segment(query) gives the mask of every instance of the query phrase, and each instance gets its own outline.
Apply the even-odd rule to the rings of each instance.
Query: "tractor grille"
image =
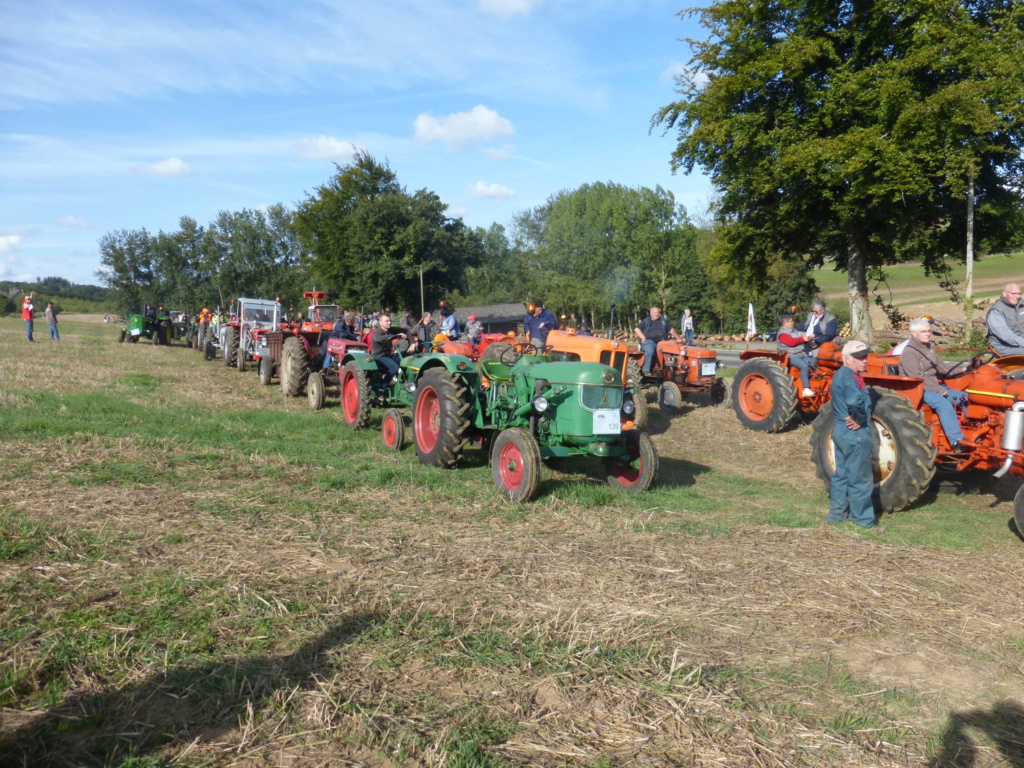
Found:
[[[264,335],[263,337],[270,351],[271,359],[276,362],[280,362],[281,358],[284,334],[280,331],[273,331]]]
[[[612,387],[584,385],[579,388],[582,406],[589,411],[621,408],[623,387]]]

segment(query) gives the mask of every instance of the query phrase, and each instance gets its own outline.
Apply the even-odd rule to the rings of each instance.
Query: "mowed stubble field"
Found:
[[[808,458],[809,425],[772,437],[742,430],[731,411],[696,407],[669,421],[655,413],[651,429],[661,457],[661,480],[650,493],[631,498],[609,489],[586,461],[546,474],[538,501],[514,506],[496,496],[484,458],[471,450],[465,467],[447,472],[419,466],[412,449],[388,453],[375,430],[352,434],[340,419],[335,399],[319,414],[244,375],[185,349],[115,344],[116,327],[66,317],[62,344],[27,343],[19,320],[0,320],[0,475],[0,765],[144,766],[769,766],[1024,765],[1024,545],[1009,526],[1016,481],[969,483],[981,493],[935,493],[886,522],[881,536],[822,525],[827,501]]]

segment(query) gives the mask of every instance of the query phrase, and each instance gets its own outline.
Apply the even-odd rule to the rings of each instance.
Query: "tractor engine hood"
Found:
[[[551,385],[566,384],[575,384],[609,386],[621,386],[622,381],[620,372],[613,368],[599,363],[567,362],[544,362],[531,365],[523,371],[531,379],[546,379]]]

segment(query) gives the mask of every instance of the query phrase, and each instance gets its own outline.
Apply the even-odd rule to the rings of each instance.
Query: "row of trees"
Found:
[[[556,312],[576,313],[604,324],[612,304],[619,307],[620,317],[637,318],[652,304],[662,305],[673,317],[689,306],[704,329],[719,329],[721,316],[730,317],[730,331],[745,322],[747,300],[757,299],[761,308],[772,312],[793,301],[806,302],[814,291],[814,282],[798,269],[786,277],[788,288],[760,298],[749,292],[716,291],[697,253],[710,232],[695,225],[668,191],[598,183],[556,193],[543,205],[516,215],[510,234],[500,225],[473,229],[446,214],[446,205],[430,190],[407,191],[387,165],[362,152],[292,210],[279,204],[262,211],[223,212],[205,228],[189,217],[182,217],[177,231],[152,234],[145,229],[110,232],[100,240],[101,280],[116,292],[122,312],[136,311],[145,302],[195,310],[203,306],[227,306],[237,295],[279,297],[288,305],[298,307],[302,291],[316,287],[345,307],[420,309],[421,300],[428,309],[444,299],[457,306],[542,300]]]

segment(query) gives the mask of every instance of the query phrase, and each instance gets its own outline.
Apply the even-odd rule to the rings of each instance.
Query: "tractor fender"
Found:
[[[743,362],[756,358],[769,358],[774,360],[782,365],[784,361],[783,356],[777,353],[763,350],[745,350],[739,354],[739,359]]]
[[[417,378],[423,376],[427,371],[438,368],[444,368],[453,375],[469,381],[475,380],[480,376],[471,358],[460,355],[444,354],[431,354],[420,359],[418,367],[407,366],[413,370],[418,370]]]
[[[889,391],[908,400],[915,409],[919,408],[923,399],[924,385],[923,380],[909,377],[865,373],[863,377],[865,384]]]
[[[354,362],[359,369],[366,371],[377,371],[378,367],[376,362],[365,349],[350,349],[339,362],[339,370],[350,362]]]

